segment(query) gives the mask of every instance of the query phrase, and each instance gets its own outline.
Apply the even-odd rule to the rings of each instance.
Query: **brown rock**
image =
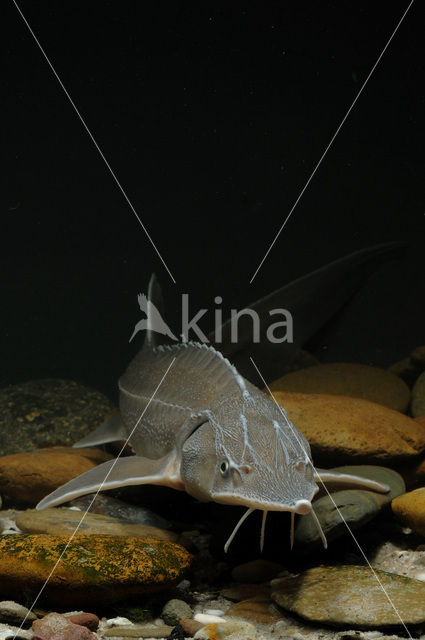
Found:
[[[290,373],[271,383],[270,388],[272,392],[277,391],[314,394],[323,394],[340,395],[368,400],[388,407],[395,410],[403,412],[407,410],[410,399],[410,392],[408,387],[400,378],[385,370],[361,364],[329,363],[306,368]]]
[[[110,455],[97,449],[74,449],[70,447],[53,447],[45,449],[41,449],[26,453],[15,454],[0,457],[0,492],[12,499],[32,504],[36,503],[56,488],[82,473],[91,469],[100,463],[113,458]]]
[[[268,598],[270,594],[270,587],[265,585],[251,584],[236,584],[224,589],[220,592],[223,597],[236,602],[249,599]]]
[[[185,549],[173,543],[157,540],[101,535],[96,536],[76,535],[70,540],[69,536],[58,536],[21,534],[0,536],[0,596],[20,598],[24,588],[28,597],[36,596],[47,580],[41,599],[51,606],[73,606],[113,602],[132,596],[159,591],[168,588],[182,578],[191,561],[191,556]]]
[[[131,537],[150,538],[178,542],[179,536],[175,533],[146,525],[129,523],[125,520],[97,514],[89,513],[62,508],[50,508],[39,511],[32,508],[20,513],[16,521],[18,528],[25,533],[37,533],[55,535],[72,535],[79,524],[78,534],[91,535],[97,535],[101,534]]]
[[[387,462],[396,463],[415,457],[425,450],[425,430],[413,419],[381,405],[357,398],[320,394],[302,394],[279,392],[272,394],[287,412],[289,417],[310,443],[315,463],[331,466],[337,460],[339,464],[378,463]]]
[[[413,419],[421,425],[421,426],[425,427],[425,417],[423,414],[422,416],[418,416]]]
[[[231,573],[233,579],[237,582],[246,583],[264,582],[276,577],[279,573],[285,569],[284,565],[263,559],[259,559],[236,566]]]
[[[418,378],[412,390],[411,413],[413,417],[417,417],[425,415],[425,370]]]
[[[205,625],[193,619],[182,618],[179,623],[184,632],[185,632],[186,636],[190,637],[194,636],[197,631]]]
[[[231,606],[226,613],[226,617],[232,616],[263,624],[270,624],[282,619],[283,617],[273,603],[270,597],[266,598],[254,598],[241,601]]]
[[[404,494],[394,499],[391,505],[393,511],[402,524],[410,528],[417,533],[425,536],[425,488],[419,488],[415,490]]]
[[[73,623],[70,619],[63,615],[56,613],[51,613],[38,620],[34,621],[32,625],[33,636],[32,640],[97,640],[97,636],[84,626]]]
[[[67,619],[71,622],[85,627],[92,631],[96,631],[99,625],[99,618],[95,614],[82,612],[77,614],[66,615]]]

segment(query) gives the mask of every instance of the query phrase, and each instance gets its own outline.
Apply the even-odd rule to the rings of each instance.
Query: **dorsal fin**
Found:
[[[145,316],[136,325],[130,340],[140,331],[146,331],[143,350],[151,350],[160,344],[167,342],[167,338],[174,340],[178,340],[163,318],[164,312],[164,307],[162,294],[160,286],[156,278],[155,274],[152,274],[148,287],[147,295],[141,293],[137,296],[140,309]],[[158,339],[158,335],[163,337]]]
[[[230,385],[237,384],[243,394],[245,390],[245,382],[231,364],[218,352],[211,346],[192,342],[169,345],[161,345],[148,352],[141,351],[132,361],[119,381],[119,386],[122,400],[131,396],[135,399],[140,397],[149,398],[155,393],[155,402],[164,401],[168,406],[173,405],[193,411],[204,409],[221,393]],[[198,393],[194,394],[193,390],[199,383],[199,379],[209,380]],[[170,368],[164,380],[164,373]]]

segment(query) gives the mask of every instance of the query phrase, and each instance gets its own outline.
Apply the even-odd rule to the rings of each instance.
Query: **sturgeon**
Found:
[[[314,468],[309,443],[292,422],[283,408],[238,372],[234,365],[214,347],[205,343],[187,342],[172,344],[158,344],[148,322],[144,346],[119,380],[120,411],[90,434],[76,443],[75,447],[93,446],[114,441],[127,440],[136,455],[108,461],[77,477],[51,493],[37,505],[37,509],[55,506],[83,495],[129,485],[154,484],[185,491],[198,500],[245,506],[247,510],[239,521],[225,545],[226,552],[238,528],[250,513],[257,509],[263,512],[260,545],[263,549],[265,522],[268,511],[286,511],[291,513],[291,547],[293,542],[295,514],[311,514],[326,547],[326,539],[311,503],[321,484],[329,490],[354,487],[383,493],[389,491],[389,487],[371,480]],[[152,301],[161,299],[159,286],[152,277],[147,298]],[[382,254],[382,246],[375,249],[375,254]],[[364,252],[357,252],[358,256],[364,261]],[[352,255],[339,263],[354,260]]]

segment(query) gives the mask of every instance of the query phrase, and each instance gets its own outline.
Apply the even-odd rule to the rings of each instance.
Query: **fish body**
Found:
[[[137,455],[158,459],[174,451],[178,452],[181,480],[186,491],[198,499],[279,510],[296,510],[297,501],[305,499],[311,500],[318,487],[314,483],[310,448],[308,442],[290,421],[282,408],[252,384],[239,375],[235,368],[215,349],[204,344],[192,342],[141,350],[120,380],[120,411],[130,444]]]
[[[120,440],[128,441],[136,455],[108,461],[81,475],[51,493],[37,505],[38,509],[57,505],[87,494],[127,485],[158,484],[185,491],[199,500],[246,506],[247,510],[227,542],[226,549],[243,520],[255,509],[263,510],[261,545],[263,541],[265,519],[268,511],[288,511],[292,513],[291,525],[292,539],[294,514],[311,514],[321,532],[320,525],[311,503],[320,486],[328,489],[356,487],[381,492],[390,490],[386,485],[354,476],[315,469],[308,442],[289,419],[284,409],[243,376],[228,359],[213,346],[194,342],[157,345],[154,332],[147,321],[145,344],[119,380],[120,412],[73,446],[82,447]],[[330,309],[342,305],[361,279],[385,254],[392,255],[400,246],[389,244],[361,251],[333,263],[271,294],[272,304],[284,306],[287,298],[296,323],[299,310],[303,341],[313,334],[331,314],[319,301],[331,299],[334,290],[339,305],[333,299]],[[152,278],[149,287],[148,300],[161,312],[161,293],[156,280]],[[248,361],[245,348],[233,353],[246,371]],[[251,306],[261,314],[265,312],[267,297]],[[226,339],[222,349],[232,352],[231,341]],[[314,314],[319,318],[317,327],[312,323]]]

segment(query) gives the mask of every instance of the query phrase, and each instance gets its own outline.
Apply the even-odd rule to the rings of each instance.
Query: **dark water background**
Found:
[[[404,2],[329,1],[205,2],[23,2],[19,4],[177,281],[174,285],[72,109],[11,1],[2,4],[2,111],[1,322],[1,385],[39,377],[70,377],[115,395],[116,380],[141,342],[127,343],[139,315],[136,297],[155,270],[163,286],[169,324],[176,327],[180,292],[190,292],[191,307],[212,307],[215,295],[223,296],[223,310],[241,307],[291,280],[351,251],[385,241],[405,240],[410,244],[404,259],[382,266],[317,343],[317,354],[326,361],[339,360],[388,365],[425,341],[424,226],[424,6],[414,4],[324,161],[253,283],[249,280],[408,4]]]

